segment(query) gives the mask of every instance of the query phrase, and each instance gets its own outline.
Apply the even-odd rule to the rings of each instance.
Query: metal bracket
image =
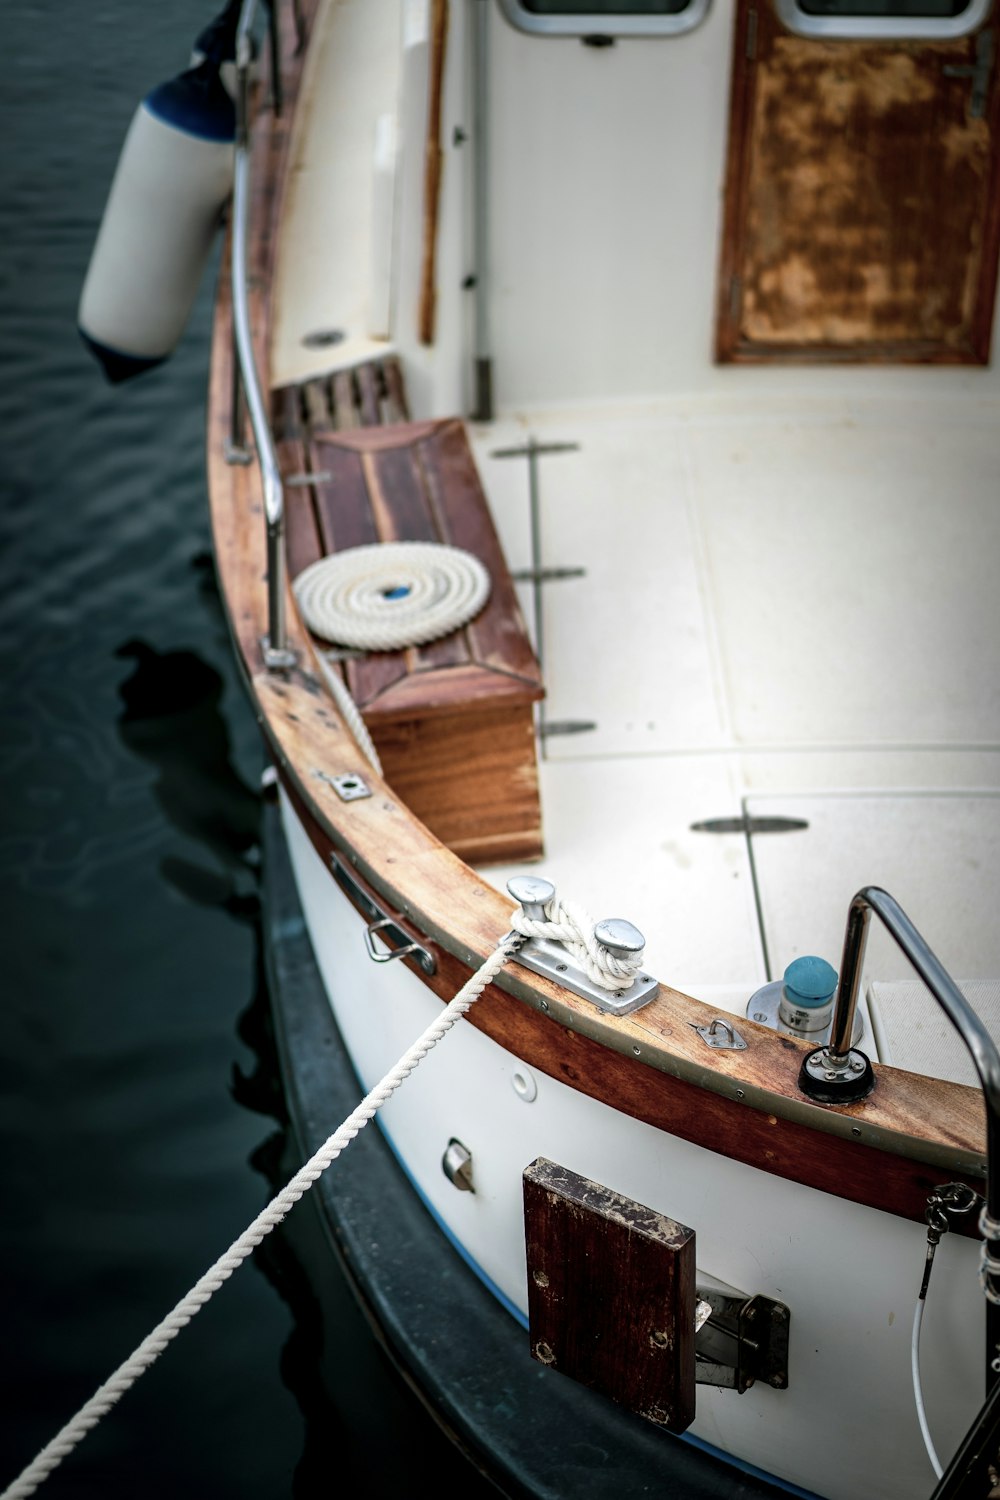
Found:
[[[542,739],[557,736],[564,736],[593,731],[597,729],[597,723],[593,721],[575,721],[571,720],[559,721],[546,721],[540,722],[537,726],[537,732]]]
[[[568,958],[566,949],[559,944],[545,940],[531,939],[517,952],[516,961],[536,973],[568,989],[573,993],[591,1002],[602,1011],[617,1015],[629,1014],[654,1000],[659,991],[658,981],[646,974],[638,975],[628,989],[618,992],[609,991],[597,985]]]
[[[720,1050],[746,1050],[747,1044],[745,1040],[729,1021],[717,1016],[705,1026],[689,1023],[708,1046]]]
[[[285,671],[293,669],[298,661],[298,652],[290,647],[273,647],[270,643],[270,638],[266,635],[260,638],[260,646],[263,660],[266,668],[271,671]]]
[[[509,575],[514,582],[525,582],[538,583],[579,578],[586,576],[586,569],[582,567],[567,566],[557,567],[525,568],[513,570]]]
[[[313,768],[312,775],[330,785],[341,800],[347,802],[372,797],[371,790],[361,775],[357,773],[349,773],[333,776],[319,769]]]
[[[371,919],[364,935],[366,949],[374,962],[385,963],[397,958],[413,956],[425,974],[432,975],[436,972],[436,961],[430,951],[417,942],[400,924],[397,918],[386,912],[381,906],[358,882],[351,871],[336,853],[331,858],[331,870],[337,882],[362,913]],[[374,935],[377,931],[389,948],[386,953],[374,947]]]
[[[790,1315],[786,1305],[761,1295],[750,1296],[734,1290],[699,1285],[696,1292],[698,1302],[708,1304],[712,1310],[696,1332],[696,1382],[734,1390],[741,1395],[759,1379],[777,1390],[788,1386],[788,1351]]]

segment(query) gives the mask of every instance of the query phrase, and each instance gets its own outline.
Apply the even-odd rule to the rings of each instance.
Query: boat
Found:
[[[267,931],[275,1016],[291,1113],[305,1157],[499,952],[486,987],[317,1187],[330,1238],[387,1349],[473,1463],[509,1495],[987,1496],[999,1441],[1000,1239],[997,879],[1000,850],[996,464],[1000,379],[991,359],[999,238],[997,10],[986,0],[881,5],[863,0],[278,0],[259,49],[251,0],[236,31],[235,185],[215,315],[206,440],[215,559],[235,649],[268,753]],[[425,628],[423,612],[445,600],[445,625]]]

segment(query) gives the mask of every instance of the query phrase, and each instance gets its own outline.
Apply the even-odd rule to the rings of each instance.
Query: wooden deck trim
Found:
[[[741,1020],[749,1045],[745,1053],[710,1051],[692,1028],[714,1017],[713,1009],[664,986],[655,1004],[629,1017],[612,1018],[526,970],[511,965],[476,1009],[473,1021],[503,1047],[581,1092],[667,1132],[771,1173],[907,1218],[921,1219],[930,1187],[955,1177],[982,1178],[985,1113],[977,1090],[876,1065],[878,1087],[870,1100],[840,1109],[812,1104],[797,1089],[798,1070],[809,1045]],[[340,850],[386,906],[400,912],[439,949],[440,970],[430,987],[448,999],[509,926],[510,903],[429,833],[370,770],[337,712],[289,591],[289,642],[300,652],[298,667],[286,675],[266,672],[258,645],[266,627],[264,516],[257,467],[228,466],[222,458],[230,405],[231,313],[228,281],[224,277],[218,298],[211,365],[208,432],[209,489],[216,557],[222,592],[246,683],[274,759],[318,850]],[[277,125],[265,120],[255,129],[253,322],[262,346],[268,329],[267,276],[274,252],[274,218],[282,196],[271,173],[286,156],[295,87],[287,84],[287,117]],[[373,790],[372,798],[343,804],[326,778],[360,772]]]

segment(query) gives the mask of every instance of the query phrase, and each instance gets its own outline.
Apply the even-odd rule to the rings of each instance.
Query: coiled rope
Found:
[[[424,644],[454,631],[474,617],[484,605],[490,593],[490,575],[478,558],[463,550],[435,543],[383,543],[353,548],[322,558],[305,569],[294,582],[294,592],[304,620],[313,634],[349,647],[383,651]]]
[[[458,994],[345,1121],[167,1315],[0,1496],[0,1500],[22,1500],[31,1495],[150,1366],[268,1234],[282,1222],[288,1212],[384,1104],[433,1047],[469,1009],[525,940],[518,933],[509,932]]]
[[[623,957],[612,953],[597,940],[594,931],[594,922],[581,905],[555,896],[543,906],[546,920],[531,919],[519,908],[511,918],[513,929],[525,938],[553,940],[562,944],[577,964],[596,985],[615,991],[627,989],[634,981],[643,964],[643,951]]]

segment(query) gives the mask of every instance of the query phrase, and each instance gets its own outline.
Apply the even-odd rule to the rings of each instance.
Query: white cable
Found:
[[[394,650],[426,643],[448,634],[473,618],[482,608],[490,593],[490,575],[479,559],[466,551],[436,543],[415,542],[407,543],[382,543],[347,549],[318,560],[297,576],[293,588],[304,621],[314,634],[346,646],[372,650]]]
[[[937,1478],[942,1478],[943,1470],[937,1455],[929,1430],[923,1399],[919,1365],[919,1351],[920,1335],[925,1301],[923,1297],[919,1297],[916,1305],[913,1324],[911,1346],[911,1365],[914,1396],[918,1420],[922,1436],[927,1453]]]
[[[524,940],[510,931],[451,1002],[356,1109],[184,1297],[10,1485],[0,1495],[0,1500],[26,1500],[40,1485],[138,1379],[256,1247],[271,1232],[443,1036],[464,1015]]]

